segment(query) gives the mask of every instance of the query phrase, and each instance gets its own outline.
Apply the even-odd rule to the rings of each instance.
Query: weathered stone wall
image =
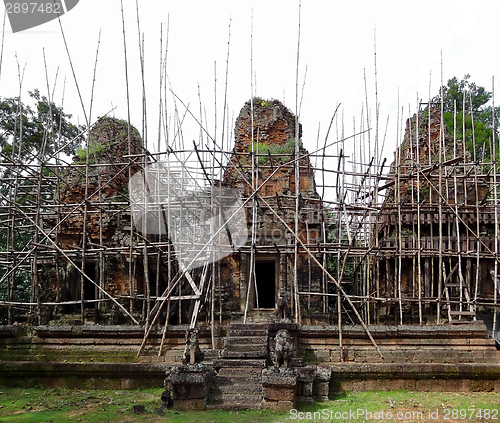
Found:
[[[333,363],[344,362],[365,363],[483,363],[500,364],[500,352],[495,347],[495,340],[491,338],[486,338],[486,326],[479,321],[475,324],[456,326],[443,325],[435,326],[369,326],[370,331],[384,357],[382,361],[361,325],[347,325],[342,327],[342,352],[340,348],[338,326],[303,326],[298,333],[298,348],[306,362]]]
[[[129,142],[127,122],[109,117],[101,117],[93,127],[88,138],[88,162],[90,166],[86,169],[87,155],[86,147],[78,150],[78,154],[73,158],[73,166],[69,167],[61,176],[62,180],[55,195],[57,203],[62,205],[59,220],[52,222],[54,226],[59,223],[55,240],[60,248],[66,251],[79,266],[81,265],[81,252],[85,230],[86,266],[84,270],[90,278],[98,283],[101,272],[98,266],[103,265],[101,286],[112,296],[131,292],[129,274],[125,256],[105,253],[102,261],[96,252],[96,248],[126,247],[130,245],[130,215],[119,210],[125,210],[129,200],[127,192],[129,177],[142,167],[134,162],[141,158],[129,156],[143,154],[142,140],[137,130],[132,126],[130,144]],[[38,262],[39,276],[42,287],[42,298],[43,302],[79,300],[81,296],[80,274],[64,257],[58,262]],[[94,294],[95,288],[89,285],[88,299],[98,298]],[[141,283],[142,272],[139,264],[137,285]],[[69,312],[68,307],[63,307],[63,312]]]
[[[68,249],[81,246],[81,239],[83,231],[83,207],[78,207],[84,203],[86,189],[88,194],[87,205],[87,233],[91,242],[98,243],[102,234],[103,241],[106,245],[111,246],[117,243],[113,237],[119,224],[115,213],[97,213],[103,208],[98,205],[92,207],[92,203],[113,202],[128,202],[127,187],[129,176],[129,169],[132,176],[139,168],[138,164],[129,166],[132,159],[123,157],[143,153],[142,141],[138,132],[134,127],[131,131],[132,136],[129,148],[127,123],[118,119],[106,117],[101,117],[92,129],[89,138],[89,169],[88,180],[85,173],[86,153],[85,149],[79,150],[79,154],[72,159],[74,165],[63,174],[59,202],[68,206],[61,209],[63,215],[72,212],[76,207],[76,211],[65,218],[58,233],[58,243],[64,249]]]
[[[443,326],[435,327],[387,326],[369,327],[384,356],[384,363],[380,360],[362,328],[357,326],[343,328],[344,360],[340,361],[338,334],[334,326],[302,327],[297,334],[299,353],[306,358],[305,367],[296,367],[297,385],[292,390],[300,401],[325,400],[327,395],[349,391],[405,389],[427,391],[456,391],[460,392],[493,391],[500,393],[500,351],[495,349],[493,340],[485,338],[485,327],[478,324],[465,327]],[[184,348],[186,327],[169,327],[163,357],[156,357],[161,334],[154,331],[144,353],[139,359],[136,355],[143,338],[143,330],[137,327],[55,326],[38,326],[31,335],[18,326],[1,326],[0,331],[0,383],[9,386],[38,386],[49,387],[64,386],[84,389],[135,389],[141,387],[162,387],[166,366],[179,366]],[[222,327],[217,332],[217,350],[211,350],[210,331],[206,328],[201,330],[200,345],[205,354],[205,364],[209,365],[220,356],[224,337]],[[287,392],[272,390],[267,392],[268,406],[280,406],[276,401],[294,401]]]

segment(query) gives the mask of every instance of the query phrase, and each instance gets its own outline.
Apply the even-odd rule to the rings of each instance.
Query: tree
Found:
[[[460,82],[455,76],[447,81],[447,85],[442,87],[443,107],[443,115],[446,126],[452,133],[455,129],[455,118],[454,114],[456,110],[456,135],[457,139],[464,139],[468,150],[471,154],[473,159],[491,161],[490,146],[493,139],[493,111],[492,106],[487,104],[492,98],[492,92],[488,91],[483,87],[477,86],[474,82],[470,82],[470,75],[466,74]],[[495,141],[499,141],[500,107],[495,107]],[[431,100],[434,103],[441,103],[441,92]],[[498,160],[499,148],[496,148]]]
[[[487,91],[484,87],[479,87],[474,83],[469,81],[470,75],[466,74],[462,80],[458,81],[457,76],[449,79],[446,86],[444,86],[442,91],[444,107],[443,111],[453,113],[454,109],[454,104],[456,101],[456,108],[457,112],[463,111],[465,104],[465,109],[467,113],[470,113],[472,106],[472,111],[475,115],[482,110],[484,105],[491,99],[492,93]],[[440,93],[432,99],[432,102],[441,103],[441,93]]]
[[[55,176],[56,154],[58,150],[67,155],[74,155],[85,138],[85,127],[70,123],[71,115],[64,112],[62,107],[55,105],[36,89],[28,94],[34,101],[34,107],[23,104],[18,97],[0,99],[0,251],[21,251],[28,248],[32,240],[32,235],[29,230],[24,229],[31,224],[20,211],[23,206],[34,207],[38,204],[38,209],[43,210],[43,204],[52,200],[53,190],[45,189],[49,193],[37,199],[38,176]],[[0,299],[21,300],[29,300],[30,288],[30,279],[26,272],[16,270],[8,280],[0,283]],[[7,283],[16,288],[13,297],[8,298]],[[0,266],[0,281],[7,270],[5,266]],[[56,184],[56,179],[50,182]],[[17,206],[12,208],[12,202]],[[30,180],[23,178],[29,176]]]
[[[49,101],[45,96],[41,96],[39,90],[36,89],[32,92],[28,92],[30,97],[35,100],[35,109],[23,104],[18,97],[2,99],[0,101],[0,153],[4,162],[12,157],[18,158],[23,162],[31,162],[44,156],[49,157],[62,147],[62,152],[68,155],[74,155],[78,146],[83,142],[84,136],[80,134],[86,129],[82,126],[75,125],[70,122],[72,115],[65,113],[62,108]]]

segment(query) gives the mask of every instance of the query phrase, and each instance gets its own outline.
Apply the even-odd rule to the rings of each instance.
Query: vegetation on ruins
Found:
[[[493,139],[493,107],[487,104],[492,99],[493,93],[471,81],[468,73],[459,81],[457,77],[450,78],[442,90],[443,102],[443,118],[447,128],[452,135],[456,129],[456,140],[464,140],[467,148],[474,160],[491,161],[491,143]],[[495,110],[494,117],[495,138],[498,140],[500,119],[500,105]],[[441,103],[441,92],[430,101],[434,103]],[[497,151],[497,160],[500,155]]]
[[[253,142],[253,150],[254,154],[258,154],[258,166],[269,165],[269,158],[272,157],[273,163],[279,165],[284,164],[291,160],[295,152],[295,138],[290,138],[285,145],[275,144],[264,142]],[[252,153],[252,146],[248,146],[248,153]],[[299,148],[302,148],[302,140],[299,140]]]

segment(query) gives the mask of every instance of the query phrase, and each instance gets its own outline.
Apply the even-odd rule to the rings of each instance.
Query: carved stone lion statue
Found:
[[[282,322],[290,322],[290,318],[291,314],[288,304],[287,293],[283,288],[279,290],[277,303],[276,308],[276,313],[277,321]]]
[[[281,364],[285,368],[289,368],[289,362],[292,357],[292,353],[293,347],[290,335],[286,329],[282,329],[277,332],[275,339],[275,344],[274,365],[279,368]]]
[[[185,341],[186,343],[182,359],[182,364],[194,364],[203,360],[204,355],[199,347],[199,330],[195,328],[191,328],[186,331]]]

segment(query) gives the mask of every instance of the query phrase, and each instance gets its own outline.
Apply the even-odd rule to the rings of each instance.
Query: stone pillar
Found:
[[[331,368],[322,366],[317,366],[316,380],[313,393],[315,394],[318,401],[321,402],[325,402],[329,400],[329,386],[332,372]]]
[[[175,368],[170,375],[170,382],[172,386],[173,396],[173,410],[205,410],[207,401],[214,374],[213,370],[209,366],[198,363],[199,364],[188,364]]]
[[[262,374],[263,396],[262,408],[280,411],[288,411],[296,407],[297,389],[297,382],[298,378],[295,370],[291,368],[288,369],[272,367],[270,368],[263,369]]]
[[[297,368],[298,374],[299,387],[298,391],[299,401],[306,404],[314,404],[313,391],[313,385],[316,379],[317,371],[317,366],[310,365],[308,366]]]

